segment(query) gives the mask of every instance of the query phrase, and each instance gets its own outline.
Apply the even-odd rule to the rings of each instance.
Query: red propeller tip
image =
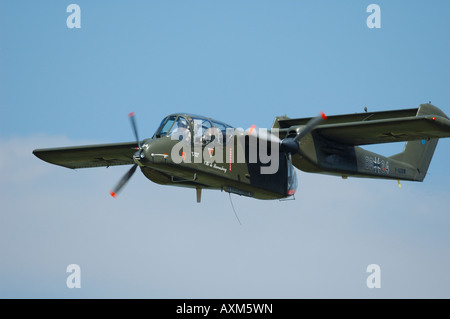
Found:
[[[110,195],[115,198],[117,197],[116,193],[115,193],[112,191],[110,191]]]
[[[135,115],[135,112],[130,112],[132,113],[128,113],[130,114],[127,116],[132,117]]]
[[[321,117],[325,120],[327,119],[327,117],[324,112],[320,112]]]

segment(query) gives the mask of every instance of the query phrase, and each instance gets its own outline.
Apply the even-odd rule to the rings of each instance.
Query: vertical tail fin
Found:
[[[417,171],[412,180],[419,181],[423,181],[425,177],[431,161],[433,155],[438,142],[438,138],[433,138],[433,139],[417,141],[407,141],[403,152],[390,157],[390,158],[404,162],[414,167]]]
[[[430,138],[425,140],[411,141],[406,142],[403,152],[389,157],[392,159],[404,162],[412,166],[417,170],[412,179],[416,181],[423,181],[426,175],[433,155],[438,142],[438,138]],[[440,109],[430,104],[421,104],[416,115],[437,115],[447,117]]]

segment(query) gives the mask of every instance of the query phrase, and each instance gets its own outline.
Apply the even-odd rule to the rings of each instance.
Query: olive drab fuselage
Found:
[[[423,182],[439,139],[450,137],[450,120],[444,112],[430,103],[425,103],[416,108],[374,112],[369,112],[327,116],[323,113],[313,118],[289,118],[285,116],[276,117],[270,129],[258,129],[252,126],[246,131],[209,118],[185,113],[173,114],[164,118],[152,138],[140,140],[133,112],[129,115],[136,140],[132,142],[40,149],[32,151],[38,158],[53,164],[73,169],[93,167],[107,167],[117,165],[133,165],[110,192],[114,198],[139,167],[147,178],[159,184],[195,188],[199,203],[202,189],[215,189],[259,199],[281,199],[294,196],[297,186],[296,168],[306,172],[341,176],[385,179],[402,180]],[[402,152],[388,157],[365,150],[361,146],[373,144],[399,142],[406,142]]]
[[[165,118],[152,138],[144,141],[141,149],[134,156],[136,162],[145,176],[151,180],[159,184],[189,187],[200,189],[219,189],[224,191],[261,199],[279,199],[294,195],[297,184],[295,170],[286,154],[278,152],[271,152],[271,146],[277,144],[270,141],[254,138],[242,129],[236,129],[224,123],[207,118],[185,114],[173,114]],[[185,134],[176,132],[179,128],[177,124],[181,118],[187,125]],[[275,169],[269,174],[263,171],[270,166],[275,165]],[[259,156],[263,148],[267,158]]]

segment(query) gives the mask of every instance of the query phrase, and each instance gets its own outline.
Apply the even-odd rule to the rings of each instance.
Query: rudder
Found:
[[[403,152],[389,157],[392,159],[404,162],[414,167],[417,171],[412,178],[412,180],[422,182],[426,175],[432,158],[439,139],[437,138],[429,138],[424,140],[408,141],[406,143]],[[416,116],[423,115],[437,115],[447,117],[441,110],[431,104],[421,104],[417,112]]]
[[[392,159],[401,161],[411,165],[417,170],[416,175],[415,173],[411,180],[422,182],[426,175],[432,158],[436,147],[438,142],[437,138],[432,139],[417,141],[407,141],[403,152],[390,157]]]

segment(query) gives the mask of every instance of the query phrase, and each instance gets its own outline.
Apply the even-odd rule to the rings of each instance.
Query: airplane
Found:
[[[416,108],[371,112],[327,116],[322,112],[315,117],[303,118],[275,117],[271,130],[258,129],[253,125],[247,130],[233,127],[223,122],[202,116],[185,113],[171,114],[164,118],[152,137],[140,141],[134,113],[129,114],[136,141],[131,142],[42,149],[33,150],[34,155],[49,163],[72,169],[121,165],[133,165],[109,194],[115,197],[139,167],[144,176],[157,184],[196,188],[196,199],[200,204],[202,189],[214,189],[258,199],[285,199],[294,198],[298,183],[295,168],[307,172],[334,175],[344,178],[355,177],[398,180],[400,187],[400,180],[423,182],[439,139],[450,137],[450,120],[444,112],[430,103],[425,103]],[[397,142],[406,142],[403,151],[395,155],[387,157],[365,150],[361,146],[373,144]]]

